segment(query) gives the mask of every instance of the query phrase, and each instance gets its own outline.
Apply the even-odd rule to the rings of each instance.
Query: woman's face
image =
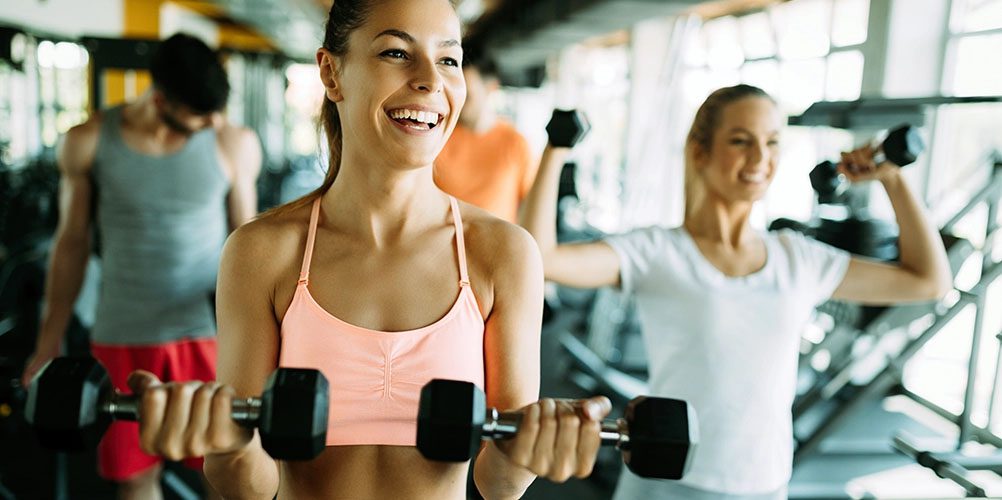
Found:
[[[773,101],[762,97],[748,97],[728,104],[721,111],[720,124],[713,134],[710,151],[698,154],[696,163],[709,195],[731,202],[753,202],[763,197],[775,173],[779,155],[779,133],[781,125],[781,116]]]
[[[322,48],[318,55],[322,76],[327,72],[332,78],[324,78],[328,97],[336,102],[341,118],[344,143],[366,154],[381,155],[391,163],[408,169],[431,165],[455,126],[466,96],[465,82],[461,67],[462,57],[460,25],[458,17],[448,0],[388,0],[376,3],[366,23],[350,35],[347,54],[342,58],[331,57]],[[325,69],[325,60],[330,61]]]

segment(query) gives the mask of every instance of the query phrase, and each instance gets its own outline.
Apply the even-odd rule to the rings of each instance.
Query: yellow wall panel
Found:
[[[126,92],[125,88],[126,84],[126,75],[124,70],[110,69],[105,71],[100,77],[102,81],[103,93],[101,107],[105,108],[124,103]]]
[[[159,32],[160,24],[159,19],[161,6],[165,0],[123,0],[123,38],[150,38],[155,39],[159,38]]]
[[[150,88],[152,84],[152,80],[151,75],[148,71],[142,70],[135,72],[134,83],[135,81],[135,95],[140,95]]]

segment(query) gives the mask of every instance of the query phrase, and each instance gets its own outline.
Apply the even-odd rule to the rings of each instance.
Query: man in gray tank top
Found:
[[[91,248],[91,225],[97,227],[102,275],[97,312],[91,338],[91,352],[107,369],[115,387],[125,391],[127,375],[137,368],[155,373],[161,380],[215,380],[215,324],[210,301],[222,246],[228,232],[256,214],[256,180],[261,164],[261,147],[254,132],[225,123],[221,114],[230,91],[227,76],[215,53],[199,39],[179,33],[161,43],[151,61],[152,88],[134,101],[99,113],[67,132],[58,149],[60,176],[60,218],[50,258],[43,317],[35,351],[25,371],[25,383],[50,359],[57,356],[80,289]],[[160,459],[141,453],[136,423],[115,422],[105,435],[98,449],[98,472],[105,478],[119,483],[119,498],[159,498]],[[201,470],[200,460],[188,464]]]

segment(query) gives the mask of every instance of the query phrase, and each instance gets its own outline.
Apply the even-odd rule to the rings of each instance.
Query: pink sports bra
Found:
[[[279,366],[316,368],[323,372],[330,384],[330,400],[327,445],[391,445],[412,446],[416,444],[416,423],[420,390],[432,378],[443,378],[469,381],[484,388],[483,342],[484,322],[468,278],[462,223],[456,200],[450,196],[461,280],[457,299],[448,313],[433,324],[412,330],[397,332],[376,331],[352,325],[330,314],[315,301],[309,290],[309,270],[320,209],[320,198],[314,202],[300,278],[294,297],[282,321]]]

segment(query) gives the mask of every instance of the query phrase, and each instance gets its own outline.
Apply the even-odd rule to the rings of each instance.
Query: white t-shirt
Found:
[[[763,233],[768,259],[760,271],[738,278],[726,276],[707,261],[685,229],[652,227],[606,238],[619,257],[622,289],[635,294],[649,363],[651,395],[686,400],[696,409],[699,426],[699,443],[690,469],[681,483],[706,490],[742,494],[771,492],[787,484],[792,468],[792,404],[795,392],[800,337],[816,305],[828,299],[844,278],[850,254],[790,230]]]

